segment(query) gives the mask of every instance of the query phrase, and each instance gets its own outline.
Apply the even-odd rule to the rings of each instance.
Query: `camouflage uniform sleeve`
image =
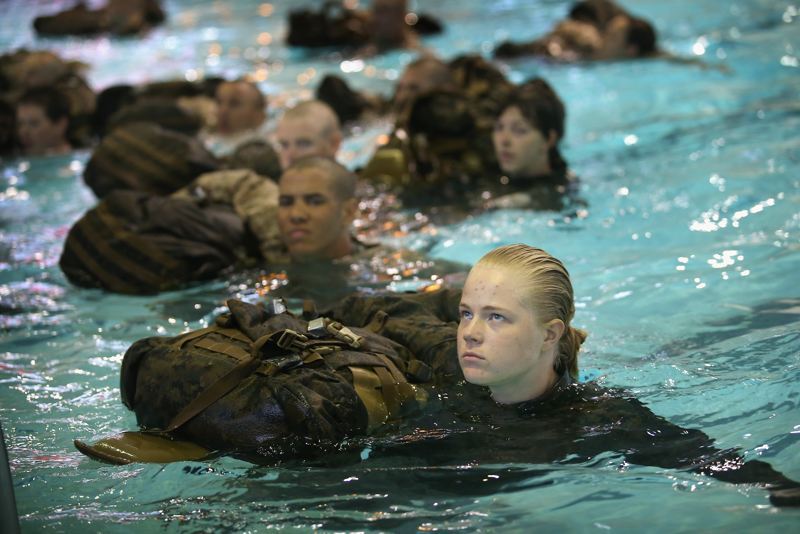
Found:
[[[738,484],[755,484],[769,489],[774,503],[800,505],[800,485],[774,469],[769,463],[758,460],[746,461],[737,449],[719,449],[712,438],[700,430],[683,428],[655,414],[635,398],[613,398],[606,406],[606,413],[615,413],[614,417],[607,420],[606,425],[619,425],[612,434],[621,434],[619,443],[624,443],[624,452],[626,459],[633,463],[675,469],[688,469],[726,482]]]
[[[457,315],[457,307],[461,292],[452,290],[442,290],[431,293],[395,294],[369,296],[361,295],[353,295],[343,300],[334,308],[325,314],[349,325],[356,326],[370,325],[378,333],[406,347],[419,359],[431,367],[437,382],[449,382],[463,378],[457,359],[456,345]]]

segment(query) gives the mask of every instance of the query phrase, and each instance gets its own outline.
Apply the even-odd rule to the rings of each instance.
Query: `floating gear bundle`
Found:
[[[109,291],[131,294],[149,294],[172,289],[191,281],[211,279],[227,268],[240,262],[245,258],[258,256],[242,218],[229,206],[218,204],[202,205],[194,200],[153,195],[134,191],[114,191],[76,222],[67,235],[59,265],[71,282],[81,287],[98,287]]]
[[[321,47],[344,46],[354,47],[366,44],[371,39],[369,25],[370,12],[347,8],[340,2],[328,0],[317,10],[304,8],[290,11],[287,44],[291,46],[308,47]],[[433,16],[423,13],[415,14],[406,18],[406,23],[411,30],[419,35],[434,35],[443,32],[444,28],[443,24]]]
[[[418,204],[423,199],[433,202],[460,200],[474,190],[476,179],[499,174],[492,139],[493,124],[498,113],[514,87],[498,69],[479,56],[460,56],[450,62],[449,67],[456,85],[456,89],[437,89],[420,95],[415,99],[405,120],[399,123],[389,142],[380,148],[360,174],[370,181],[392,185],[402,189],[404,201]]]
[[[341,46],[357,46],[365,44],[369,39],[366,26],[366,20],[362,13],[354,10],[345,8],[341,3],[326,1],[319,10],[305,9],[292,10],[289,14],[289,28],[286,42],[291,46],[314,47]]]
[[[123,189],[161,194],[168,194],[188,184],[200,174],[216,170],[220,164],[199,140],[149,123],[137,122],[120,125],[102,140],[93,153],[84,172],[84,180],[99,199],[116,189]]]
[[[76,441],[76,446],[87,455],[114,463],[198,459],[219,451],[252,459],[259,456],[266,461],[317,451],[349,437],[364,435],[423,406],[427,393],[412,383],[431,379],[430,369],[402,346],[365,328],[349,328],[327,318],[307,320],[285,313],[270,313],[263,307],[232,300],[228,302],[230,312],[219,317],[212,326],[170,338],[156,337],[139,340],[127,350],[122,363],[121,388],[123,403],[136,413],[142,433],[128,433],[103,440],[93,445]]]

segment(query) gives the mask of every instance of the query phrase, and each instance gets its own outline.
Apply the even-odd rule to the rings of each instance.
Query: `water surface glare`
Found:
[[[568,121],[563,153],[581,179],[581,195],[589,203],[583,215],[510,211],[484,214],[438,230],[437,235],[413,233],[396,241],[445,259],[472,262],[496,245],[523,241],[548,250],[567,264],[576,287],[576,324],[590,331],[582,361],[582,376],[629,389],[657,413],[684,427],[704,429],[721,448],[740,447],[748,458],[764,459],[793,479],[800,480],[800,261],[800,30],[797,5],[789,0],[639,0],[621,4],[655,22],[664,49],[727,67],[728,71],[656,61],[565,66],[525,59],[508,65],[508,75],[517,82],[537,74],[549,80],[567,105]],[[266,531],[272,529],[342,531],[492,530],[539,531],[787,531],[796,529],[800,512],[770,508],[764,490],[727,484],[686,472],[629,465],[610,452],[586,463],[550,465],[508,464],[419,467],[420,462],[362,454],[363,461],[322,467],[300,464],[268,469],[225,457],[210,462],[111,467],[84,458],[71,446],[74,438],[88,440],[135,427],[135,418],[119,401],[119,367],[123,353],[135,339],[203,327],[231,289],[223,280],[155,297],[128,297],[72,287],[56,265],[67,230],[96,200],[80,179],[87,152],[61,157],[3,161],[0,194],[0,416],[6,436],[22,529],[28,532]],[[282,45],[290,2],[167,0],[168,23],[141,38],[45,39],[35,37],[29,22],[46,3],[6,0],[0,20],[0,50],[47,48],[90,64],[89,78],[94,88],[178,77],[255,74],[276,104],[308,96],[326,72],[345,72],[354,86],[387,94],[411,54],[402,51],[355,64],[289,49]],[[487,52],[500,40],[540,35],[567,11],[562,0],[443,0],[416,3],[451,26],[448,32],[425,41],[446,59],[467,51]],[[345,143],[345,163],[354,167],[365,161],[384,126],[377,124]]]

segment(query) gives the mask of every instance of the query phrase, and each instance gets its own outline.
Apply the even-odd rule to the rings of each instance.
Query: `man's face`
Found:
[[[343,244],[349,243],[349,232],[355,209],[355,199],[341,200],[337,197],[332,187],[332,181],[321,169],[289,170],[281,177],[278,216],[278,224],[282,239],[293,260],[322,259],[331,259],[341,256],[340,250]]]
[[[297,160],[307,156],[318,156],[330,158],[335,158],[339,144],[339,140],[334,133],[328,132],[326,126],[322,121],[314,120],[313,116],[298,118],[284,118],[277,126],[276,135],[282,169],[286,169]]]
[[[257,128],[264,120],[264,110],[260,108],[260,101],[255,88],[245,83],[230,82],[221,84],[216,91],[217,115],[217,132],[226,135],[235,134],[250,129]]]
[[[17,108],[17,130],[19,138],[27,154],[44,154],[67,143],[65,137],[67,122],[65,118],[54,122],[50,120],[40,106],[23,104]]]

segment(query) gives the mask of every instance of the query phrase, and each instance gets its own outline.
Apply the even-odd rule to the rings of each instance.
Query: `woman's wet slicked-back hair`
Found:
[[[559,342],[555,364],[556,373],[568,372],[575,379],[578,375],[578,353],[581,345],[587,336],[586,331],[570,326],[575,312],[573,289],[569,274],[562,262],[545,251],[525,244],[514,244],[499,247],[489,252],[478,261],[479,266],[495,265],[517,270],[520,276],[519,287],[523,302],[533,310],[541,321],[545,322],[555,319],[561,320],[566,327]]]

